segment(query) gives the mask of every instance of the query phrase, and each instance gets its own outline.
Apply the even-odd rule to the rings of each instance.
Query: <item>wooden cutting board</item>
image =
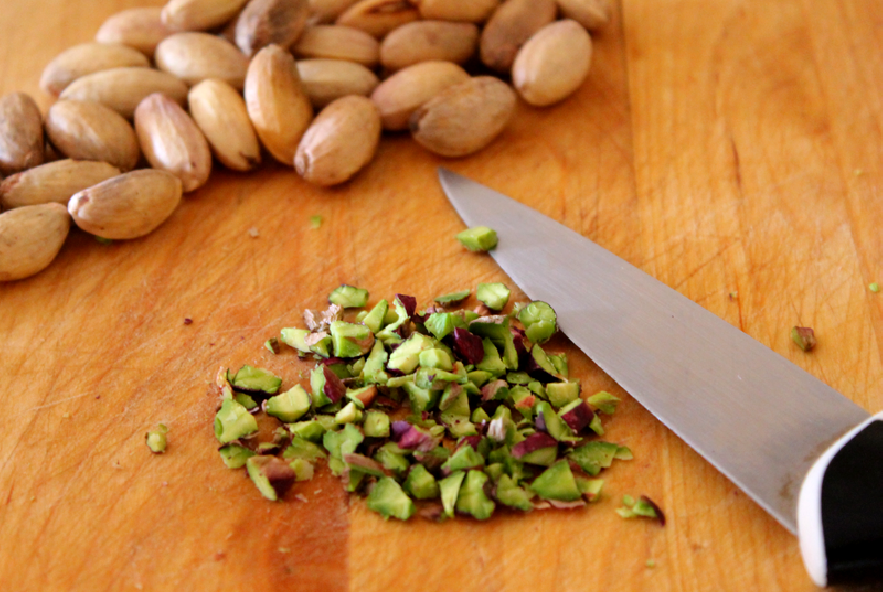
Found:
[[[326,475],[296,489],[307,501],[266,502],[241,473],[227,470],[218,458],[212,428],[215,400],[208,387],[218,367],[250,363],[270,368],[294,385],[307,367],[289,353],[273,356],[260,345],[284,326],[298,324],[301,309],[322,306],[327,292],[344,281],[369,289],[372,302],[399,292],[415,295],[423,306],[440,293],[508,279],[488,258],[463,251],[452,237],[463,227],[435,181],[440,163],[530,204],[634,263],[819,377],[871,412],[883,408],[881,353],[883,295],[870,292],[867,284],[883,279],[880,229],[883,225],[883,5],[873,0],[670,0],[663,2],[621,0],[612,23],[595,38],[591,77],[575,96],[551,110],[519,106],[517,119],[495,144],[469,159],[443,162],[404,137],[385,138],[374,162],[351,183],[332,190],[310,187],[284,166],[270,165],[249,176],[220,170],[150,237],[105,246],[76,231],[48,270],[32,279],[0,285],[0,584],[5,591],[102,590],[343,590],[624,591],[808,591],[814,589],[803,570],[796,539],[651,416],[563,338],[553,345],[569,354],[586,392],[607,389],[625,398],[606,436],[633,449],[636,459],[607,471],[604,500],[581,511],[540,511],[480,523],[462,518],[445,524],[383,522]],[[107,15],[144,0],[8,0],[0,4],[0,91],[27,90],[49,107],[36,85],[42,68],[58,51],[90,39]],[[647,494],[666,511],[667,525],[622,519],[614,512],[623,494]],[[143,444],[144,432],[162,421],[169,427],[169,450],[153,457]],[[808,355],[791,345],[788,330],[795,324],[813,326],[820,342]],[[318,230],[309,225],[313,214],[325,219]]]

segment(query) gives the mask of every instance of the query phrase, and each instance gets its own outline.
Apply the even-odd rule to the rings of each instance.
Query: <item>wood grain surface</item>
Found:
[[[519,106],[517,119],[496,143],[471,158],[446,162],[427,153],[405,136],[384,138],[375,161],[351,182],[331,191],[309,186],[285,166],[267,165],[253,175],[218,171],[152,236],[105,245],[74,231],[51,268],[33,278],[0,286],[0,587],[5,591],[198,590],[319,590],[323,592],[409,590],[674,592],[723,591],[807,592],[815,589],[803,569],[796,539],[637,404],[564,338],[552,344],[569,355],[587,393],[606,388],[625,398],[606,435],[636,453],[606,473],[605,498],[583,511],[542,511],[478,521],[385,523],[326,474],[296,489],[307,501],[266,502],[241,472],[228,471],[219,460],[212,431],[215,400],[208,387],[218,367],[252,363],[272,369],[294,385],[308,366],[289,353],[273,356],[260,345],[284,326],[299,324],[299,310],[321,307],[328,292],[343,281],[369,289],[372,302],[404,291],[424,303],[444,292],[508,278],[488,258],[463,251],[452,237],[463,227],[436,184],[435,169],[440,163],[532,205],[622,256],[785,356],[872,412],[883,408],[883,300],[867,284],[883,279],[883,205],[883,4],[873,0],[620,0],[611,24],[595,38],[591,78],[573,97],[551,110]],[[150,0],[6,0],[0,4],[0,92],[27,91],[46,109],[52,103],[36,85],[44,65],[65,47],[90,40],[107,15]],[[668,524],[623,520],[613,512],[625,494],[647,494],[667,512]],[[820,345],[808,356],[792,345],[788,333],[794,324],[814,326]],[[169,450],[155,457],[144,446],[143,433],[160,422],[169,426]],[[324,216],[320,229],[310,227],[311,215]]]

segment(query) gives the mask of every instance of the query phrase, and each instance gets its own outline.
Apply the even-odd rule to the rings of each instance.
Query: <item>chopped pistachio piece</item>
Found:
[[[490,518],[495,508],[495,503],[487,497],[484,491],[484,486],[488,479],[487,475],[483,472],[478,470],[470,470],[466,473],[466,477],[459,491],[455,507],[458,512],[469,514],[477,519],[482,520]]]
[[[362,323],[369,328],[372,333],[377,334],[384,326],[387,313],[389,309],[389,304],[387,300],[383,299],[378,302],[371,311],[366,313],[360,321]]]
[[[296,458],[289,463],[289,465],[294,472],[296,482],[307,481],[312,479],[314,475],[314,465],[310,462],[304,459]]]
[[[538,496],[544,499],[567,502],[580,500],[581,495],[567,460],[558,460],[532,482],[530,487]]]
[[[453,473],[439,482],[440,493],[443,506],[443,515],[446,517],[453,517],[456,505],[462,485],[466,475],[465,472],[458,471]]]
[[[165,452],[167,445],[167,427],[161,423],[156,428],[145,433],[145,442],[148,448],[155,454],[160,454]]]
[[[600,391],[597,393],[587,398],[587,403],[591,406],[598,409],[602,413],[608,415],[613,415],[621,399],[613,395],[606,391]]]
[[[279,341],[277,337],[273,337],[269,339],[264,343],[265,348],[272,354],[279,354]]]
[[[263,369],[254,367],[247,365],[243,365],[232,378],[230,382],[233,388],[250,392],[262,392],[268,394],[276,394],[281,386],[282,379]]]
[[[404,490],[417,499],[426,499],[438,497],[440,490],[437,481],[429,471],[421,464],[416,464],[411,467],[406,480],[403,485]]]
[[[476,294],[477,299],[486,305],[490,309],[494,311],[499,311],[503,309],[507,303],[510,295],[509,289],[503,283],[496,282],[492,283],[479,283],[477,287]]]
[[[351,401],[339,411],[335,416],[335,421],[340,424],[344,424],[355,423],[361,420],[363,416],[362,412],[354,401]]]
[[[229,469],[238,469],[244,466],[249,458],[255,455],[253,451],[238,444],[232,443],[220,447],[219,452],[222,460]]]
[[[878,282],[872,282],[868,285],[868,289],[872,292],[876,293],[880,291],[880,286]]]
[[[496,247],[498,242],[496,231],[486,226],[477,226],[466,229],[455,236],[463,247],[471,251],[487,251]]]
[[[809,352],[815,348],[816,340],[812,327],[793,326],[791,330],[791,337],[793,342],[805,352]]]
[[[549,402],[555,407],[563,407],[577,400],[580,395],[580,383],[577,381],[569,382],[549,383],[546,387],[546,392]]]
[[[416,506],[394,479],[387,477],[382,477],[375,485],[367,499],[368,508],[378,513],[385,518],[393,517],[403,520],[409,519],[416,511]]]
[[[268,415],[275,417],[284,422],[293,422],[299,419],[309,411],[312,403],[310,397],[301,385],[295,385],[294,387],[276,396],[269,398],[266,402],[266,411]]]
[[[243,438],[257,431],[258,427],[257,421],[245,407],[233,399],[224,399],[215,417],[214,424],[215,435],[219,442],[226,443]]]
[[[597,440],[591,441],[580,447],[573,449],[567,454],[567,458],[577,463],[582,470],[591,475],[597,475],[602,469],[610,467],[617,453],[620,449],[620,446],[614,443]]]
[[[289,444],[282,453],[282,458],[286,460],[301,459],[311,462],[321,459],[325,459],[327,455],[318,444],[296,436],[291,439]]]
[[[313,229],[317,229],[320,228],[323,222],[323,217],[320,215],[314,215],[310,217],[310,224]]]
[[[454,328],[454,314],[445,312],[435,312],[430,314],[425,323],[426,328],[436,339],[441,340],[445,337],[453,332]]]
[[[525,332],[528,339],[534,343],[545,343],[557,330],[557,315],[550,305],[541,301],[533,301],[519,311],[517,318],[525,327]]]
[[[452,292],[437,297],[432,300],[437,303],[442,305],[442,306],[459,304],[470,296],[472,290],[466,290],[462,291]]]
[[[296,480],[296,474],[289,464],[277,458],[266,456],[251,456],[246,463],[247,473],[262,495],[270,501],[278,501],[290,488]]]
[[[534,504],[530,501],[532,496],[524,488],[519,486],[509,475],[504,474],[496,481],[496,490],[494,494],[497,501],[507,506],[513,507],[525,511],[531,511]]]
[[[367,411],[363,425],[364,432],[366,437],[382,438],[389,437],[390,431],[390,420],[387,414],[381,411],[374,410]]]
[[[288,429],[293,436],[302,438],[309,441],[314,442],[320,441],[327,428],[317,419],[312,419],[289,424]]]
[[[356,357],[368,354],[371,350],[374,344],[375,340],[374,334],[369,327],[364,324],[349,323],[342,321],[333,321],[330,326],[330,330],[334,355],[341,358],[349,358]]]
[[[665,522],[664,515],[657,505],[649,498],[642,495],[636,501],[631,495],[623,495],[623,505],[615,510],[618,514],[624,518],[630,518],[641,517],[657,519],[663,526]]]
[[[331,292],[328,297],[328,303],[336,304],[344,308],[363,308],[367,303],[369,294],[367,290],[345,284],[343,284]]]

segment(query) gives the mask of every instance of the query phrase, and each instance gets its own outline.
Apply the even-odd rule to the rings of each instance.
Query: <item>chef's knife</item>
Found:
[[[557,312],[559,328],[607,374],[798,537],[808,573],[819,586],[869,579],[883,580],[883,412],[874,417],[827,385],[684,296],[576,232],[514,200],[451,171],[439,169],[442,188],[467,226],[489,226],[496,231],[500,244],[490,252],[498,264],[531,299],[546,301]]]

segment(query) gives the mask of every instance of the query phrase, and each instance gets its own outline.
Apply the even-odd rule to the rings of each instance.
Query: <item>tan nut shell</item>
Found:
[[[134,48],[149,57],[153,55],[155,48],[160,41],[172,32],[162,21],[162,7],[130,8],[109,16],[100,27],[96,35],[95,40],[100,43],[110,43],[126,45]]]
[[[333,22],[344,12],[359,0],[310,0],[310,7],[313,21],[317,23],[328,23]]]
[[[374,67],[378,62],[380,45],[375,37],[361,30],[342,25],[315,25],[307,28],[294,48],[294,54],[300,58],[323,59],[335,59],[358,63],[368,67]]]
[[[42,116],[36,102],[28,94],[17,92],[0,97],[0,174],[12,174],[44,163],[44,140]]]
[[[144,99],[135,112],[135,130],[143,152],[153,168],[167,171],[178,177],[182,181],[184,193],[193,191],[207,182],[211,171],[211,153],[206,138],[186,111],[175,102],[161,94],[153,94]]]
[[[112,165],[104,162],[71,160],[65,159],[41,165],[20,173],[8,177],[0,183],[0,204],[5,208],[12,208],[49,203],[67,204],[71,196],[80,191],[115,176],[122,172]]]
[[[286,50],[277,45],[269,45],[258,52],[250,63],[244,89],[244,93],[249,116],[261,141],[275,159],[291,167],[297,147],[313,116],[312,106],[300,80],[293,56]]]
[[[314,107],[319,108],[323,107],[335,100],[350,95],[369,96],[380,82],[377,76],[368,68],[360,64],[349,62],[329,59],[299,60],[297,67],[304,90],[309,97]]]
[[[244,99],[233,87],[220,80],[210,79],[202,82],[192,88],[189,94],[189,110],[196,124],[204,134],[214,154],[220,162],[230,169],[240,171],[248,171],[257,167],[261,161],[260,145],[255,131],[248,114]]]
[[[169,28],[176,31],[203,31],[222,25],[232,19],[241,9],[247,0],[169,0],[162,10],[162,21]]]
[[[612,9],[610,0],[557,0],[558,5],[562,14],[565,19],[575,20],[588,30],[593,31],[600,29],[610,21]]]
[[[477,26],[472,23],[460,23],[437,20],[433,21],[425,20],[405,24],[390,32],[384,39],[380,47],[380,61],[383,66],[394,71],[418,63],[428,61],[446,61],[462,64],[475,54],[479,35]]]
[[[498,4],[500,0],[412,0],[417,6],[422,18],[428,20],[436,19],[450,21],[461,21],[478,23],[486,21]]]
[[[221,79],[238,89],[242,88],[248,65],[248,58],[234,45],[217,36],[199,32],[185,32],[171,35],[162,41],[156,48],[155,61],[158,68],[175,76],[191,86],[209,78]]]
[[[168,172],[151,169],[142,169],[117,176],[75,194],[68,203],[68,210],[78,226],[86,232],[109,239],[131,239],[149,234],[172,214],[182,199],[182,187],[180,179]]]
[[[127,67],[106,70],[84,76],[74,81],[60,94],[61,99],[89,100],[98,102],[114,110],[127,119],[131,118],[137,105],[147,96],[154,93],[161,93],[182,104],[186,98],[188,90],[187,85],[172,74],[149,68]]]
[[[394,29],[402,25],[419,19],[419,14],[416,8],[407,0],[360,0],[339,16],[336,23],[340,25],[347,25],[364,31],[376,37],[381,38]]]
[[[309,182],[321,185],[334,185],[347,181],[373,159],[381,134],[380,118],[376,107],[370,99],[357,96],[348,96],[336,100],[321,111],[303,137],[294,160],[295,169]]]
[[[54,147],[69,159],[101,161],[108,163],[125,172],[134,169],[140,158],[141,153],[135,133],[129,122],[116,112],[102,104],[92,101],[59,100],[48,111],[46,121],[46,132]]]
[[[535,34],[520,50],[513,66],[513,84],[524,100],[533,106],[548,106],[558,102],[569,96],[581,85],[588,75],[590,67],[592,50],[591,38],[586,30],[574,20],[561,20],[548,25]]]
[[[70,226],[70,217],[65,207],[56,203],[20,207],[0,214],[0,281],[10,281],[29,277],[46,268],[57,255],[68,234]]]
[[[423,62],[403,69],[385,80],[374,90],[371,97],[379,109],[384,129],[391,130],[407,129],[410,116],[419,107],[447,87],[470,80],[468,74],[458,65],[448,62]]]
[[[480,42],[480,54],[482,62],[489,67],[501,73],[508,73],[513,63],[518,50],[536,31],[555,20],[557,9],[556,0],[505,0],[493,13],[482,32]]]
[[[40,79],[40,86],[46,93],[56,97],[72,82],[82,76],[103,70],[119,67],[146,67],[150,65],[146,56],[136,49],[120,44],[86,43],[72,46],[54,58],[45,68]]]
[[[291,47],[302,34],[310,13],[309,0],[250,0],[238,17],[235,28],[235,43],[244,54],[251,56],[267,45],[276,44],[286,48]]]
[[[413,137],[428,150],[446,157],[462,157],[482,149],[501,133],[515,113],[516,95],[508,85],[493,76],[481,76],[445,89],[415,112],[410,122]]]

